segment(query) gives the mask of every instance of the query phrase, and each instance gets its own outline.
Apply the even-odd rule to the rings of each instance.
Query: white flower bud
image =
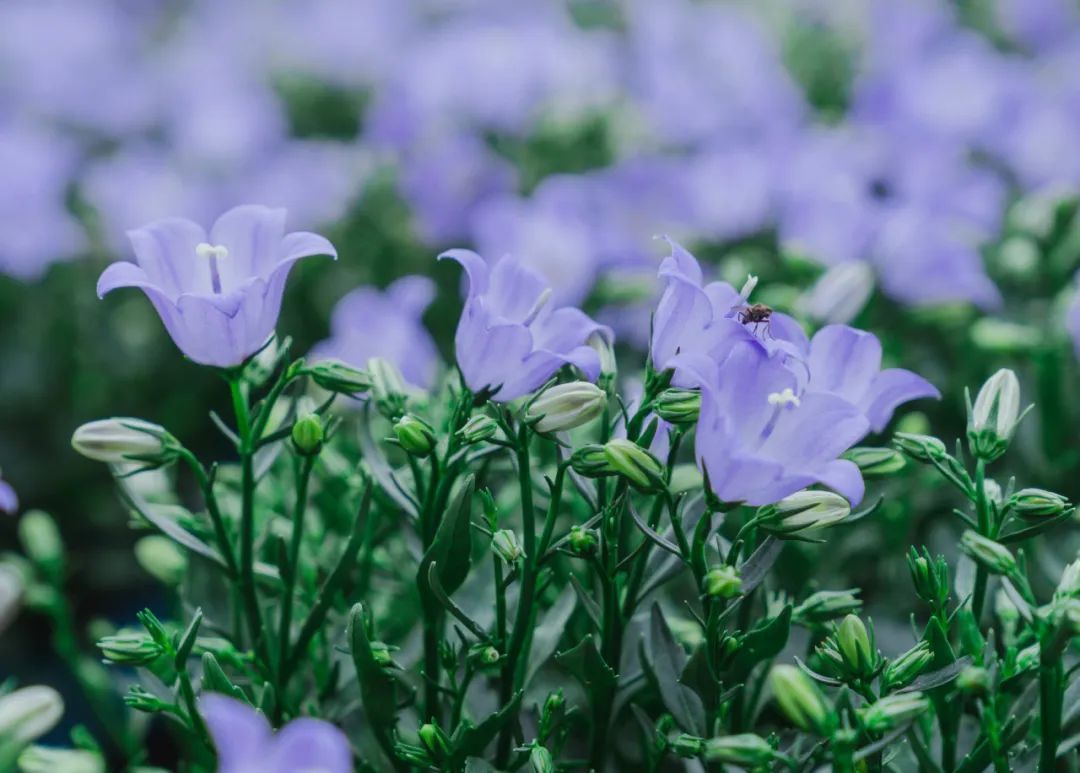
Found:
[[[11,565],[5,564],[0,564],[0,634],[17,615],[25,589],[25,584],[21,573]]]
[[[546,390],[530,403],[526,411],[525,420],[532,425],[537,433],[551,433],[569,430],[584,425],[601,414],[607,401],[607,396],[604,391],[595,385],[584,381],[576,381],[570,383],[556,385]]]
[[[861,261],[853,261],[838,264],[829,269],[798,301],[798,307],[805,314],[819,322],[838,324],[846,324],[852,321],[864,307],[873,292],[875,283],[873,270],[868,263]]]
[[[978,458],[992,462],[1003,454],[1012,438],[1020,418],[1020,388],[1016,373],[1007,369],[1001,369],[985,382],[978,394],[969,414],[968,435],[972,453]]]
[[[11,739],[18,745],[27,744],[50,731],[59,721],[63,714],[64,708],[63,700],[57,691],[48,686],[29,686],[14,691],[0,698],[0,738]]]
[[[56,748],[34,745],[21,754],[18,761],[20,773],[54,773],[59,770],[68,773],[106,773],[105,761],[99,753],[86,750]]]
[[[764,522],[763,527],[780,535],[814,531],[826,528],[844,520],[852,512],[848,500],[834,492],[821,490],[805,490],[789,496],[774,505],[763,509],[762,514]]]
[[[614,348],[608,336],[598,331],[591,334],[586,341],[586,345],[592,348],[597,352],[600,362],[600,373],[602,377],[613,378],[617,375],[617,365]]]
[[[158,425],[138,419],[122,417],[93,421],[79,427],[72,436],[72,446],[80,454],[90,459],[111,464],[119,464],[132,461],[163,463],[167,459],[165,439],[169,436],[165,429]]]

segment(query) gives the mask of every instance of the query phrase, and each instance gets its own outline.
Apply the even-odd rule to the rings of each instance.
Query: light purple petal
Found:
[[[291,722],[279,732],[273,742],[272,756],[273,762],[266,773],[297,773],[304,771],[323,773],[349,773],[353,772],[352,752],[347,738],[339,728],[327,722],[310,718],[299,718]]]
[[[818,480],[823,484],[848,499],[852,506],[857,506],[863,499],[865,492],[865,483],[858,467],[853,462],[846,460],[832,460],[819,472]]]
[[[336,249],[330,241],[324,237],[314,233],[301,231],[288,233],[284,237],[281,244],[282,260],[296,260],[307,256],[324,255],[337,259],[338,255]]]
[[[807,393],[802,396],[800,405],[781,408],[781,418],[777,421],[775,429],[762,448],[763,453],[792,467],[810,467],[833,460],[867,434],[870,424],[856,406],[835,395],[822,393]]]
[[[221,261],[219,266],[223,288],[230,289],[249,277],[257,276],[267,277],[279,260],[287,256],[282,250],[285,233],[286,210],[254,205],[243,205],[231,209],[219,217],[210,230],[209,243],[228,248],[228,257]]]
[[[258,769],[260,760],[265,760],[270,748],[272,734],[270,724],[263,715],[242,702],[216,694],[204,694],[199,701],[199,707],[218,751],[219,773],[241,773]]]
[[[117,288],[130,287],[144,288],[150,286],[157,287],[150,279],[143,268],[129,261],[119,261],[109,265],[99,278],[96,289],[98,297],[102,298],[108,293]]]
[[[386,294],[392,302],[408,313],[417,317],[421,316],[433,301],[436,293],[435,283],[429,277],[417,275],[413,275],[400,278],[386,288]]]
[[[139,265],[146,273],[150,281],[159,287],[173,299],[183,292],[211,292],[210,274],[195,253],[197,245],[207,240],[204,228],[189,220],[181,218],[166,218],[127,232],[128,237]]]
[[[443,252],[438,256],[438,260],[450,259],[459,263],[464,269],[469,279],[468,296],[471,298],[480,296],[487,292],[490,273],[490,268],[485,260],[475,252],[463,249],[454,249]]]
[[[860,404],[880,370],[881,362],[881,346],[875,335],[843,325],[830,325],[821,329],[814,337],[811,343],[808,363],[811,375],[810,388],[817,392],[827,392],[836,394],[856,405]]]
[[[886,369],[875,377],[871,386],[859,406],[868,418],[874,432],[881,432],[889,422],[896,408],[909,401],[924,398],[940,399],[940,392],[934,385],[915,373],[902,369]]]
[[[13,488],[7,482],[0,480],[0,512],[9,514],[13,514],[17,512],[19,505],[17,494]]]
[[[549,285],[540,274],[510,256],[505,256],[495,263],[491,272],[486,304],[491,313],[505,321],[522,323],[538,311],[538,304],[545,292],[549,290]]]

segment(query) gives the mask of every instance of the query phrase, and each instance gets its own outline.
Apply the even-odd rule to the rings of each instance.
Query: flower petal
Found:
[[[159,287],[173,299],[183,292],[211,292],[211,278],[203,260],[197,257],[195,250],[199,243],[206,241],[205,231],[200,225],[183,218],[168,218],[156,221],[127,233],[139,265],[146,273],[150,281]]]
[[[479,255],[471,250],[459,249],[453,249],[443,252],[438,256],[438,260],[450,259],[459,263],[464,269],[469,278],[468,298],[473,298],[483,295],[487,290],[489,282],[490,268],[485,260]]]
[[[241,205],[231,209],[219,217],[210,230],[209,243],[224,246],[228,251],[228,256],[219,261],[222,289],[226,291],[232,289],[249,277],[258,276],[267,277],[283,256],[282,244],[285,233],[286,210],[258,205]]]
[[[99,278],[96,289],[98,297],[102,298],[108,293],[115,289],[125,287],[156,287],[144,270],[134,263],[127,261],[119,261],[109,265]]]
[[[279,732],[273,743],[273,762],[267,773],[292,773],[300,771],[317,771],[321,773],[349,773],[353,772],[352,752],[347,738],[341,730],[328,722],[307,717],[294,720]]]
[[[281,245],[282,260],[290,260],[294,261],[300,258],[318,255],[328,256],[336,260],[338,256],[336,249],[330,241],[323,236],[310,232],[299,231],[286,234],[283,239]]]
[[[813,391],[837,394],[855,405],[860,404],[880,370],[882,353],[880,342],[873,334],[844,325],[828,325],[816,333],[811,342],[808,363],[811,375],[809,387]]]
[[[839,459],[831,461],[820,470],[818,476],[819,482],[835,491],[846,498],[852,506],[857,506],[862,500],[865,494],[865,484],[860,470],[854,463],[848,460]]]
[[[241,773],[259,768],[259,761],[265,758],[272,735],[271,728],[265,716],[240,701],[214,694],[204,694],[199,701],[199,707],[218,751],[219,773]]]
[[[909,401],[924,398],[940,399],[940,392],[935,386],[917,374],[904,369],[886,369],[876,376],[859,406],[868,418],[874,432],[881,432],[889,422],[896,408]]]

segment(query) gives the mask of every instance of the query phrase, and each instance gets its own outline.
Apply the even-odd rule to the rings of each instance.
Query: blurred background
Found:
[[[1080,331],[1072,290],[1080,254],[1076,191],[1080,183],[1080,4],[1073,0],[625,0],[204,0],[3,0],[0,4],[0,471],[19,494],[22,509],[42,508],[56,515],[71,552],[71,597],[79,619],[126,621],[155,598],[154,583],[132,554],[133,537],[106,470],[72,453],[68,439],[78,423],[112,414],[137,416],[164,425],[200,454],[226,453],[206,414],[227,397],[217,374],[183,360],[142,294],[128,290],[98,301],[93,286],[107,262],[130,257],[125,230],[174,214],[207,224],[235,203],[286,206],[291,230],[318,230],[336,243],[339,262],[302,261],[292,276],[279,329],[301,354],[328,336],[334,304],[355,287],[385,288],[400,276],[432,276],[437,292],[429,308],[367,291],[333,329],[358,358],[424,314],[404,349],[425,374],[450,355],[458,302],[458,270],[434,261],[444,247],[469,246],[491,259],[514,252],[548,277],[560,302],[580,304],[616,329],[627,373],[642,364],[662,232],[679,239],[736,286],[752,271],[762,277],[758,299],[796,313],[810,325],[849,321],[878,333],[891,363],[917,370],[943,389],[944,401],[901,419],[906,429],[932,430],[950,441],[964,432],[964,392],[1001,366],[1016,367],[1036,410],[1002,476],[1080,496],[1076,470],[1076,366],[1070,330]],[[907,582],[903,560],[879,564],[882,545],[933,544],[954,502],[916,470],[893,485],[875,524],[848,534],[820,582],[834,588],[862,585],[871,606],[889,607],[891,587]],[[26,614],[0,638],[0,679],[68,684],[45,645],[49,626]],[[1046,560],[1049,575],[1077,550],[1067,537]],[[810,559],[785,566],[791,588],[806,586]],[[0,518],[0,551],[15,549],[14,519]],[[79,721],[78,698],[68,690],[71,715]]]

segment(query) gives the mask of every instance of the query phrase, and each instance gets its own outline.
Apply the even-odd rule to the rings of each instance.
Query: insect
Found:
[[[767,305],[759,303],[741,307],[737,314],[739,322],[745,325],[752,325],[755,333],[758,331],[758,327],[763,324],[766,326],[766,331],[768,331],[768,326],[773,310],[772,308]]]

